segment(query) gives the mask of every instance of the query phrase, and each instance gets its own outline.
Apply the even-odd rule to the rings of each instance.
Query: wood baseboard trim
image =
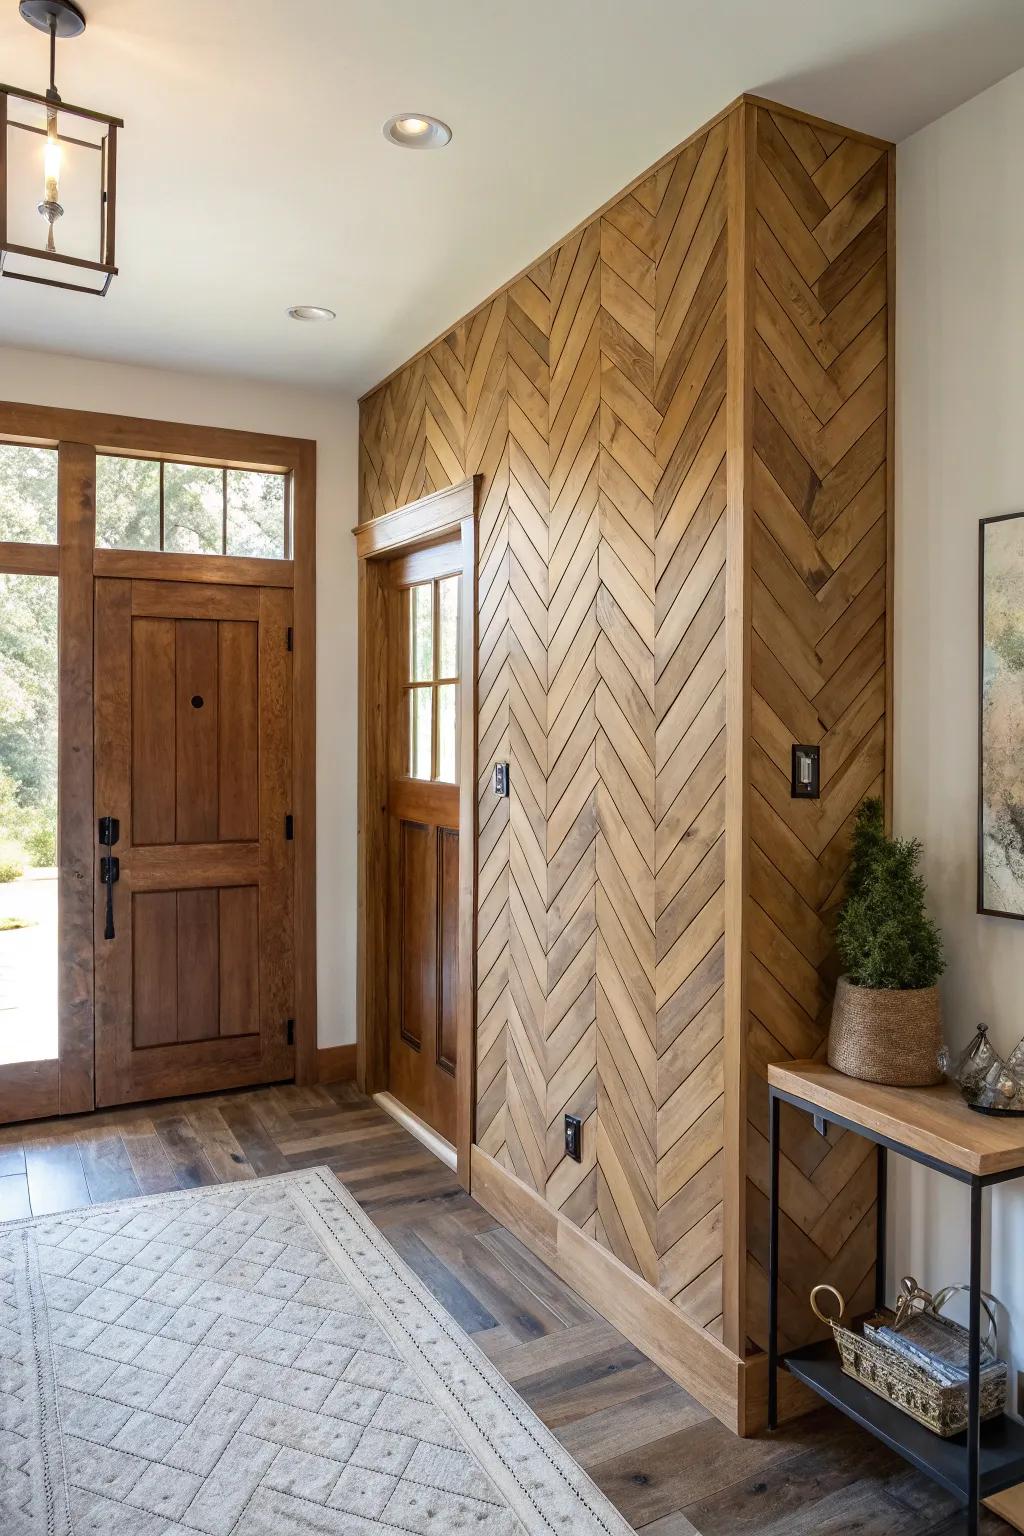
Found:
[[[738,1432],[745,1436],[751,1436],[767,1428],[768,1363],[766,1354],[759,1353],[746,1358],[742,1364],[740,1409],[738,1415],[741,1427]],[[822,1407],[822,1399],[785,1370],[781,1370],[778,1379],[778,1416],[781,1425]]]
[[[743,1433],[743,1361],[696,1324],[640,1277],[548,1205],[536,1193],[475,1146],[472,1150],[472,1196],[646,1355],[735,1433]]]
[[[317,1049],[317,1083],[324,1084],[342,1082],[354,1080],[356,1075],[356,1045],[353,1043],[339,1046]]]
[[[400,1124],[436,1157],[453,1171],[457,1169],[457,1150],[454,1146],[386,1090],[373,1095],[374,1102]]]

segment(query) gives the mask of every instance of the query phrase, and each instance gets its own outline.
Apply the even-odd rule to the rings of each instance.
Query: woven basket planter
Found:
[[[901,990],[879,989],[855,986],[843,975],[837,984],[828,1043],[828,1063],[849,1077],[899,1087],[929,1086],[941,1082],[944,1076],[938,1061],[943,1042],[940,1001],[938,987]]]

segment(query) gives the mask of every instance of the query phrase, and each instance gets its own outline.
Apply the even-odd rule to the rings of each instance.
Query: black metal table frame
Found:
[[[1024,1167],[983,1175],[973,1174],[877,1132],[863,1124],[832,1113],[791,1093],[769,1084],[770,1119],[769,1339],[768,1356],[768,1423],[770,1431],[778,1427],[779,1190],[780,1148],[780,1112],[783,1101],[811,1116],[819,1133],[825,1135],[829,1125],[839,1126],[877,1144],[877,1197],[875,1283],[875,1307],[882,1308],[885,1298],[887,1179],[887,1155],[890,1150],[970,1187],[969,1338],[968,1428],[967,1433],[967,1536],[978,1536],[980,1514],[980,1342],[983,1193],[986,1188],[1023,1176]],[[908,1458],[929,1476],[928,1467],[908,1453]]]

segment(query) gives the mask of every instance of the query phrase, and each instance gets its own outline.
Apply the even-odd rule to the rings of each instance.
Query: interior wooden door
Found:
[[[457,539],[395,560],[391,565],[388,615],[391,664],[389,813],[390,835],[389,929],[392,937],[389,985],[389,1089],[393,1096],[453,1144],[456,1138],[459,893],[459,852],[461,545]]]
[[[292,765],[290,628],[293,596],[288,589],[99,578],[95,598],[95,809],[97,818],[116,817],[118,877],[108,888],[100,880],[96,894],[96,1103],[112,1104],[287,1078],[293,1076],[293,847],[290,820]]]

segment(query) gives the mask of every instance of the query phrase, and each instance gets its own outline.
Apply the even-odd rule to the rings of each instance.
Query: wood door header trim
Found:
[[[152,457],[171,457],[180,461],[213,460],[231,467],[282,470],[297,470],[313,441],[235,429],[200,426],[169,421],[4,401],[0,403],[0,432],[8,436],[48,444],[70,441]]]
[[[123,549],[97,548],[93,556],[93,572],[98,576],[178,582],[197,582],[206,585],[226,585],[291,588],[294,583],[294,563],[290,560],[209,554],[194,554]],[[0,564],[4,558],[0,548]]]
[[[373,559],[394,553],[407,546],[458,532],[464,520],[475,516],[478,487],[481,477],[475,475],[453,486],[433,493],[394,511],[358,524],[352,531],[356,540],[357,558]]]

